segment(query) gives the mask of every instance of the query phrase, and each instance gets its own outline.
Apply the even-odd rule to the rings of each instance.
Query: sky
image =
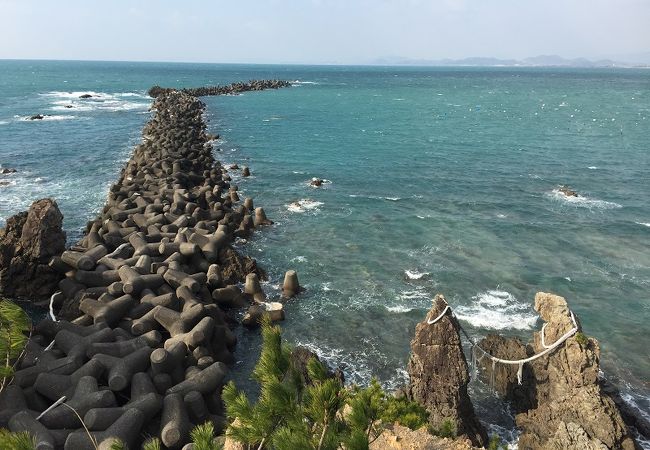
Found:
[[[0,0],[0,59],[50,59],[251,63],[366,64],[388,57],[432,60],[481,56],[520,59],[532,56],[556,54],[564,57],[611,58],[623,61],[650,59],[650,0],[226,0]]]

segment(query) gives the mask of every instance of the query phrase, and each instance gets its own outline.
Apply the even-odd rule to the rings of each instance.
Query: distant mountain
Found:
[[[640,64],[619,62],[607,59],[594,61],[584,58],[567,59],[557,55],[541,55],[520,60],[510,59],[501,59],[489,57],[472,57],[461,59],[445,59],[437,60],[415,59],[394,56],[379,58],[373,61],[371,64],[380,65],[408,65],[431,66],[476,66],[499,67],[503,66],[510,67],[565,67],[588,68],[623,67],[648,67],[648,64]]]

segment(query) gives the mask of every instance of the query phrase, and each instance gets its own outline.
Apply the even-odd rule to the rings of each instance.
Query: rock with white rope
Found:
[[[466,436],[476,446],[487,445],[487,434],[477,418],[467,391],[469,380],[468,367],[463,351],[459,332],[460,326],[456,318],[451,313],[450,307],[442,295],[436,295],[432,307],[423,321],[417,324],[414,337],[411,343],[411,353],[408,365],[410,380],[408,388],[409,399],[416,401],[426,408],[429,413],[429,425],[437,430],[445,420],[453,422],[459,436]]]

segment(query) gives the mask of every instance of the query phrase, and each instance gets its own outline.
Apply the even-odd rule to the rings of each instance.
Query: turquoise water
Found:
[[[650,413],[650,171],[650,72],[639,70],[318,67],[4,61],[0,63],[0,165],[19,169],[17,174],[1,177],[13,184],[0,187],[0,220],[26,207],[34,199],[53,194],[64,211],[69,236],[78,237],[82,226],[102,205],[108,185],[115,179],[148,117],[145,91],[150,85],[195,86],[269,77],[301,81],[288,89],[206,99],[211,130],[221,134],[219,160],[250,166],[253,177],[235,180],[244,194],[252,197],[276,223],[241,247],[260,261],[272,276],[266,290],[274,294],[286,268],[295,268],[307,292],[287,304],[287,319],[282,326],[288,341],[310,346],[331,362],[343,367],[350,382],[360,382],[374,375],[391,388],[404,382],[409,343],[415,324],[423,318],[434,293],[444,293],[466,329],[477,338],[494,330],[527,338],[540,325],[532,308],[535,291],[551,291],[566,297],[588,333],[601,342],[603,370],[645,414]],[[495,400],[480,382],[471,385],[480,412],[488,421],[508,427],[508,419],[495,412]],[[236,373],[246,373],[256,356],[245,349],[258,343],[256,334],[243,333]],[[583,197],[568,200],[556,190],[560,184],[568,184]],[[41,122],[25,121],[23,117],[38,113],[54,115]],[[320,190],[308,186],[312,176],[329,180]],[[101,96],[85,101],[76,97],[91,90]]]

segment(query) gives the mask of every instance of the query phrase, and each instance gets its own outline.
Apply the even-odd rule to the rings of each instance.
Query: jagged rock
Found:
[[[567,186],[562,186],[557,190],[563,194],[568,197],[579,197],[579,194],[575,191],[571,189]]]
[[[515,413],[526,411],[536,404],[535,396],[528,387],[534,378],[530,364],[524,365],[522,371],[522,384],[519,386],[517,377],[518,365],[495,364],[494,376],[492,372],[492,364],[486,359],[480,361],[484,364],[482,374],[487,382],[508,401],[512,403]],[[524,359],[532,355],[533,350],[522,343],[519,339],[512,337],[507,338],[495,334],[491,334],[479,342],[478,346],[494,357],[506,359]],[[480,351],[475,350],[477,358],[481,357]]]
[[[429,413],[429,423],[436,430],[447,420],[454,423],[458,436],[466,436],[475,445],[482,446],[487,444],[487,433],[475,415],[474,409],[467,392],[467,386],[469,382],[468,366],[464,355],[459,334],[459,324],[449,311],[434,324],[429,324],[428,320],[433,320],[441,314],[447,305],[446,301],[442,295],[436,295],[432,307],[423,321],[417,324],[414,338],[411,342],[411,353],[408,365],[409,380],[408,395],[410,399],[416,401],[426,408]]]
[[[635,449],[635,443],[613,400],[602,392],[598,375],[600,351],[597,339],[573,335],[554,351],[524,366],[528,371],[528,375],[524,375],[521,386],[512,387],[516,382],[516,366],[504,369],[509,373],[500,377],[498,370],[495,376],[495,387],[513,401],[517,425],[522,431],[519,440],[519,448],[530,449],[599,449],[606,448],[630,450]],[[547,346],[555,342],[574,326],[565,298],[555,295],[541,292],[535,295],[535,308],[546,323],[544,330],[544,340]],[[534,340],[524,352],[522,344],[510,339],[483,341],[480,345],[487,344],[487,350],[493,355],[515,359],[543,352],[541,331],[534,333]],[[491,365],[486,358],[483,363]],[[575,319],[580,331],[580,323]]]
[[[29,117],[28,120],[42,120],[47,115],[37,114],[36,114]]]
[[[51,295],[55,290],[61,276],[47,265],[49,261],[53,256],[61,254],[65,248],[66,236],[61,226],[63,217],[55,201],[51,199],[41,199],[33,203],[28,212],[22,212],[8,219],[5,229],[0,230],[0,293],[9,297],[22,297],[32,299],[43,299]]]
[[[471,450],[477,448],[472,446],[470,440],[444,438],[431,435],[424,428],[417,430],[413,430],[395,423],[386,427],[379,437],[370,444],[369,449],[372,450]]]
[[[238,442],[233,439],[226,433],[226,436],[224,444],[223,450],[245,450],[248,448],[245,444]],[[233,428],[241,425],[239,418],[235,418],[232,424]]]
[[[225,284],[235,284],[246,277],[250,273],[257,273],[259,280],[266,280],[267,276],[264,270],[258,267],[255,260],[247,256],[243,256],[230,247],[228,247],[220,251],[219,258],[219,264],[222,269],[222,276]]]
[[[0,174],[4,174],[15,173],[17,172],[17,170],[13,168],[4,168],[0,169]]]
[[[322,363],[322,362],[316,353],[303,346],[297,346],[292,350],[291,357],[291,363],[299,372],[305,384],[311,384],[312,381],[308,373],[307,366],[310,359],[314,358]],[[344,373],[338,368],[334,371],[326,365],[328,374],[329,377],[338,379],[343,386],[344,383]]]

